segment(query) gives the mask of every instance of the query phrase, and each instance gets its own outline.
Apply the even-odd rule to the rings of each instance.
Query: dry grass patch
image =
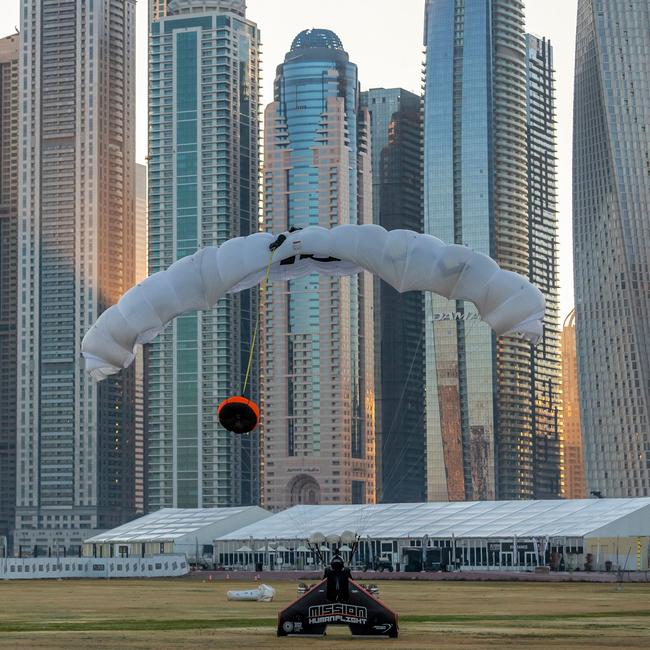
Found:
[[[274,603],[234,603],[226,601],[226,589],[250,588],[250,582],[205,582],[177,579],[173,580],[15,581],[0,583],[0,648],[92,648],[96,650],[107,648],[305,648],[305,640],[293,639],[279,641],[275,636],[275,613],[296,596],[295,583],[281,582],[273,585],[278,592]],[[650,585],[628,583],[620,590],[612,584],[565,583],[407,582],[388,581],[380,583],[381,598],[401,615],[401,633],[399,641],[385,641],[391,647],[417,650],[434,647],[443,649],[470,648],[650,648]],[[326,639],[313,641],[318,649],[350,647],[351,641],[346,628],[332,628]],[[356,639],[351,647],[364,646],[374,642]]]

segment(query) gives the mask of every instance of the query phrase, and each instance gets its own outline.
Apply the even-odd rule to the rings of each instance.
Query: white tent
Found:
[[[519,501],[497,501],[352,505],[303,505],[294,507],[220,537],[218,541],[258,539],[293,540],[306,540],[314,531],[327,535],[339,535],[346,530],[351,530],[365,537],[376,539],[421,538],[426,535],[430,538],[464,538],[585,537],[650,536],[650,498]]]
[[[601,499],[528,501],[497,501],[350,505],[297,506],[215,539],[215,556],[226,554],[244,540],[266,545],[274,542],[292,550],[285,554],[285,567],[303,568],[306,554],[298,551],[309,539],[335,539],[346,531],[353,532],[361,538],[353,560],[357,567],[370,566],[377,557],[387,558],[395,568],[419,566],[438,567],[462,567],[466,570],[513,569],[530,570],[543,564],[581,570],[614,568],[647,569],[650,550],[650,498]],[[318,544],[326,562],[328,546]]]
[[[196,555],[203,556],[203,546],[211,546],[215,538],[252,523],[271,516],[269,512],[257,506],[247,506],[228,508],[197,508],[193,509],[173,508],[165,508],[89,538],[84,543],[84,555],[100,555],[105,558],[126,553],[132,556],[157,553],[183,553],[192,558]]]

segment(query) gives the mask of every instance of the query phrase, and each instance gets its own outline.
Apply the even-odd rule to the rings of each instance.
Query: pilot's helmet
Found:
[[[342,557],[341,556],[337,554],[332,557],[330,564],[332,569],[339,570],[340,570],[345,567],[344,566],[344,561]]]

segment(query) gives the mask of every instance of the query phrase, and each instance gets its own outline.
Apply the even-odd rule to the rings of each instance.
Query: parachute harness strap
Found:
[[[244,396],[247,388],[255,347],[258,330],[260,321],[261,309],[258,309],[257,317],[253,337],[251,343],[245,378],[242,391],[242,396]],[[270,270],[275,252],[276,248],[271,248],[271,252],[268,264],[267,265],[264,282],[261,286],[261,295],[264,295],[268,282],[270,274]]]

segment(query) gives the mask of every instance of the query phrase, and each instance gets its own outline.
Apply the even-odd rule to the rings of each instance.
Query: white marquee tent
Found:
[[[134,520],[116,528],[94,536],[84,541],[84,555],[101,557],[149,555],[163,553],[185,553],[190,559],[196,555],[203,556],[203,546],[211,546],[214,539],[262,519],[270,517],[271,513],[257,506],[185,509],[179,508],[165,508]]]
[[[615,553],[620,561],[630,547],[633,551],[630,566],[647,568],[650,533],[650,498],[525,501],[501,501],[344,505],[297,506],[215,539],[215,554],[226,555],[244,541],[264,553],[265,565],[269,547],[279,543],[291,550],[295,550],[316,532],[332,537],[350,530],[361,537],[360,555],[389,555],[395,564],[406,564],[405,555],[422,550],[448,548],[452,550],[438,553],[439,557],[451,555],[466,566],[513,565],[535,566],[548,560],[553,548],[560,555],[573,556],[573,561],[581,565],[588,561],[587,554],[592,553],[594,565],[604,564]],[[284,554],[283,564],[300,565],[299,557]]]

